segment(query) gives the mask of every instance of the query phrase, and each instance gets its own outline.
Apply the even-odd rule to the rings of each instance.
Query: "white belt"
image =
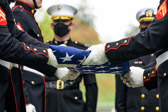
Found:
[[[27,71],[40,75],[40,76],[44,76],[44,74],[34,69],[30,68],[26,66],[23,66],[23,70]]]
[[[9,69],[10,67],[10,62],[6,61],[0,59],[0,65],[1,65]]]
[[[167,60],[168,60],[168,51],[165,52],[156,58],[157,66],[158,66]]]

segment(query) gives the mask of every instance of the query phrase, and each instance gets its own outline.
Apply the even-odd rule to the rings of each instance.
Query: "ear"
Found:
[[[69,30],[73,30],[75,25],[73,22],[69,27]]]
[[[140,30],[142,28],[140,24],[139,27]]]
[[[50,25],[52,30],[53,28],[54,30],[54,24],[52,23]]]

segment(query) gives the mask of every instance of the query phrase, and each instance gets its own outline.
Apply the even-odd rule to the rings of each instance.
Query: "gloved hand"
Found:
[[[52,66],[57,67],[58,65],[58,63],[54,54],[53,53],[53,52],[49,47],[48,51],[48,55],[49,55],[47,64]]]
[[[68,69],[69,68],[57,68],[55,75],[55,76],[63,81],[69,80],[73,80],[77,78],[78,77],[80,73],[78,72],[73,71]]]
[[[139,87],[143,86],[143,77],[144,69],[143,69],[139,67],[130,67],[130,69],[131,71],[127,73],[120,76],[121,80],[123,80],[123,83],[127,85],[129,87],[136,88],[134,87]]]
[[[31,104],[27,104],[26,107],[26,112],[36,112],[35,106]]]
[[[91,53],[90,54],[82,64],[83,65],[100,65],[106,63],[108,60],[104,52],[105,46],[105,44],[97,44],[99,45],[94,45],[88,48],[88,50],[91,50]]]

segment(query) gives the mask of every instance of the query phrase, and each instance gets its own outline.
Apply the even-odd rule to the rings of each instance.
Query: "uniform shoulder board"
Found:
[[[16,5],[18,6],[14,6],[12,9],[12,11],[18,12],[16,11],[19,11],[20,13],[23,8],[22,6]]]

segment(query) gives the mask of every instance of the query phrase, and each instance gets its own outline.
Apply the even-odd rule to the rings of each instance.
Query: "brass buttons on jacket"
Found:
[[[158,106],[155,108],[157,112],[158,110],[159,112],[159,107]]]
[[[145,94],[141,94],[141,98],[145,98]]]
[[[79,98],[76,96],[73,98],[76,100]]]
[[[116,46],[120,45],[118,44],[120,43],[116,43]]]
[[[154,71],[152,71],[152,74],[154,74]]]
[[[146,79],[146,76],[144,76],[144,79]]]
[[[57,44],[59,43],[55,40],[54,43]]]
[[[124,40],[124,43],[127,43],[127,40]]]
[[[37,38],[38,37],[41,35],[37,34]]]
[[[77,42],[79,41],[75,41],[75,44],[79,43]]]
[[[31,11],[33,15],[35,11],[35,10],[33,8]]]
[[[65,46],[68,42],[69,41],[64,41]]]
[[[29,45],[28,47],[27,45],[27,49],[30,49]]]
[[[46,53],[46,50],[43,50],[44,53]]]
[[[156,98],[159,99],[159,94],[156,94]]]
[[[165,77],[168,75],[165,73],[162,75]]]
[[[148,78],[150,75],[150,73],[148,73]]]
[[[36,83],[33,81],[31,81],[31,84],[34,85]]]
[[[145,107],[143,105],[141,108],[141,111],[144,111],[145,109]]]
[[[107,48],[110,48],[110,45],[108,45]]]
[[[34,51],[37,51],[36,47],[35,49],[34,47]]]

